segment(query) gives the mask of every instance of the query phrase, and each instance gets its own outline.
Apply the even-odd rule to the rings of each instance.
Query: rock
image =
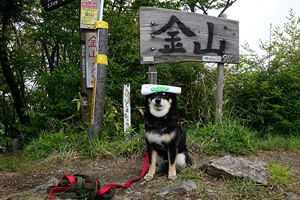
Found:
[[[218,199],[218,195],[217,195],[216,191],[215,191],[212,189],[208,188],[207,190],[206,188],[206,191],[208,194],[210,200],[217,200]]]
[[[220,176],[229,176],[243,178],[249,178],[253,181],[260,184],[264,185],[268,185],[268,177],[270,176],[270,172],[264,167],[263,167],[261,163],[255,162],[250,161],[242,158],[230,156],[230,154],[219,159],[213,161],[201,167],[208,173],[208,174],[219,177]]]
[[[164,196],[165,196],[170,193],[175,192],[181,191],[182,192],[187,192],[192,191],[197,189],[197,185],[194,181],[190,180],[187,181],[179,183],[176,183],[164,188],[159,192],[159,196],[163,197]]]
[[[286,194],[286,200],[300,200],[300,196],[297,195],[297,194],[290,192]]]
[[[56,186],[59,182],[59,180],[54,177],[51,178],[44,184],[37,187],[32,190],[34,192],[41,192],[46,193],[48,188],[54,186]]]

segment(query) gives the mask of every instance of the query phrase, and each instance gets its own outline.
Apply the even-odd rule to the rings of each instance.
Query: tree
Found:
[[[24,96],[24,82],[19,85],[14,74],[17,72],[13,70],[11,65],[10,52],[9,45],[10,47],[10,40],[9,40],[11,33],[13,30],[13,24],[19,22],[21,17],[21,12],[23,4],[23,1],[16,0],[10,1],[6,0],[2,0],[0,3],[1,30],[0,49],[0,64],[2,71],[4,77],[10,91],[10,93],[13,99],[14,106],[20,122],[23,125],[30,125],[30,119],[26,113],[27,107],[26,102]]]
[[[182,3],[184,10],[190,11],[193,12],[201,11],[203,14],[208,15],[208,11],[214,9],[221,10],[218,16],[220,17],[223,13],[224,14],[227,9],[234,4],[237,0],[183,0]]]
[[[270,63],[257,68],[257,63],[250,57],[244,57],[241,64],[237,66],[237,69],[232,69],[231,73],[228,78],[227,91],[228,107],[233,108],[232,110],[238,118],[243,120],[249,125],[263,132],[267,132],[279,134],[299,134],[300,130],[300,76],[300,17],[296,18],[291,10],[288,20],[285,24],[283,30],[277,26],[272,35],[273,40],[270,45],[268,42],[262,45],[263,49],[271,56],[262,63],[268,63],[270,58]]]

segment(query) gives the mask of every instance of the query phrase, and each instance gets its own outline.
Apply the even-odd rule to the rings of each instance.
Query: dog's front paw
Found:
[[[144,180],[149,181],[152,179],[153,179],[154,175],[152,174],[147,174],[144,176]]]
[[[177,178],[176,173],[174,174],[169,174],[168,177],[169,180],[173,180]]]

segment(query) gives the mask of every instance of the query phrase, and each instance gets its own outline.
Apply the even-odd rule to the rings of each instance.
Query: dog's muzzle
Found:
[[[162,107],[161,103],[161,99],[155,99],[155,106],[158,107]]]

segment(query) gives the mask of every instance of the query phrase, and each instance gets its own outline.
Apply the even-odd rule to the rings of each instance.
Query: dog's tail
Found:
[[[184,152],[185,156],[186,164],[189,166],[193,165],[193,159],[192,158],[187,151]]]

